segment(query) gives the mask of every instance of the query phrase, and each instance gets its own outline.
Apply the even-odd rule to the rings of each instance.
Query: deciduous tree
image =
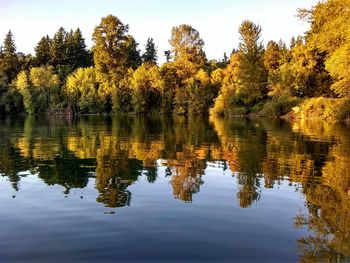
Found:
[[[99,85],[96,79],[95,69],[92,67],[87,68],[79,68],[72,74],[68,76],[66,86],[66,92],[68,96],[70,104],[73,109],[74,113],[98,113],[102,111],[103,107],[101,99],[98,91]]]
[[[45,113],[49,113],[59,109],[60,105],[59,104],[59,79],[58,75],[54,74],[52,68],[48,67],[35,67],[31,68],[30,72],[22,71],[18,74],[16,81],[16,86],[23,98],[24,105],[26,110],[28,114]]]
[[[175,62],[179,62],[186,61],[191,62],[199,68],[203,66],[206,61],[206,57],[203,50],[204,42],[200,36],[199,32],[190,25],[183,24],[176,27],[173,27],[170,41],[171,47],[171,51],[173,55]]]
[[[164,83],[161,77],[159,69],[156,65],[147,64],[143,64],[134,72],[131,83],[133,90],[133,98],[132,96],[133,107],[136,113],[145,113],[154,110],[160,110],[161,99],[163,92]]]
[[[128,25],[124,25],[118,18],[112,15],[109,15],[101,19],[101,23],[95,28],[93,35],[93,42],[94,40],[93,51],[94,61],[98,80],[102,82],[116,82],[123,78],[123,76],[127,70],[127,60],[128,58],[126,50],[129,37],[126,35],[128,31]]]
[[[239,66],[238,83],[238,87],[237,94],[244,105],[252,105],[265,97],[267,93],[267,73],[263,61],[264,49],[261,40],[261,27],[248,20],[242,22],[239,31],[241,37],[241,41],[239,47],[240,62]]]
[[[329,0],[320,2],[310,10],[299,10],[299,16],[310,22],[311,28],[306,34],[306,38],[309,46],[318,50],[326,52],[327,56],[325,62],[326,70],[328,70],[334,81],[332,88],[339,96],[350,97],[350,64],[349,60],[350,52],[350,29],[349,25],[350,15],[350,0]]]

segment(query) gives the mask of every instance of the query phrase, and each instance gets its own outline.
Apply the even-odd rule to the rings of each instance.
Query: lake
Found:
[[[280,120],[254,119],[238,119],[167,117],[108,117],[86,116],[74,118],[28,117],[4,118],[0,122],[0,261],[50,261],[65,262],[88,261],[217,261],[258,262],[348,262],[350,258],[350,131],[349,126],[320,122],[302,121],[288,122]]]

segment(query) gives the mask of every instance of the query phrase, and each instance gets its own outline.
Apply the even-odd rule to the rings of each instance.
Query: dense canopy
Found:
[[[139,44],[133,36],[129,34],[129,26],[113,15],[104,16],[94,30],[92,50],[88,50],[80,28],[68,31],[61,26],[51,39],[48,35],[42,37],[37,43],[34,56],[17,52],[12,31],[7,33],[0,51],[0,114],[9,114],[25,112],[30,114],[57,113],[125,113],[148,114],[152,113],[199,114],[214,114],[227,116],[253,114],[275,117],[281,116],[291,111],[298,112],[305,117],[312,116],[335,119],[348,119],[350,114],[350,45],[350,16],[350,0],[330,0],[320,2],[309,10],[301,9],[297,12],[299,17],[309,22],[311,28],[302,36],[294,36],[289,43],[269,41],[265,47],[262,42],[263,30],[261,26],[250,20],[244,20],[239,27],[240,42],[238,47],[234,47],[229,59],[225,52],[220,60],[208,60],[203,48],[205,44],[198,30],[187,24],[172,27],[169,40],[170,48],[159,53],[166,55],[167,63],[158,65],[159,52],[153,38],[149,37],[145,45],[145,51],[141,54]]]

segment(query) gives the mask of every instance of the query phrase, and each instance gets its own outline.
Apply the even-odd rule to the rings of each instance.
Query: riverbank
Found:
[[[222,116],[226,118],[246,117],[251,118],[261,118],[295,120],[295,119],[318,120],[333,122],[343,122],[350,123],[350,99],[344,98],[326,98],[322,97],[302,99],[294,97],[280,96],[263,101],[251,107],[234,107],[226,108],[224,112],[219,113],[212,110],[209,111],[209,114],[188,114],[162,113],[158,111],[154,111],[142,114],[139,114],[135,112],[119,113],[74,113],[68,110],[64,110],[40,114],[31,114],[34,116],[62,116],[69,117],[92,116],[185,116],[194,117],[205,116]],[[23,113],[15,114],[15,116],[27,116]],[[0,117],[6,117],[6,115],[0,115]]]
[[[213,109],[210,111],[211,115],[221,115],[229,117],[261,117],[275,119],[279,118],[288,119],[311,119],[338,122],[350,122],[350,99],[346,98],[330,98],[320,97],[303,99],[284,95],[280,96],[277,96],[259,103],[251,107],[241,107],[241,106],[226,108],[221,111],[217,111],[217,109]]]

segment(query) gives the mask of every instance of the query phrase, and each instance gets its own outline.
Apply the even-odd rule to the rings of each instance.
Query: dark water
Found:
[[[92,261],[210,261],[265,262],[348,262],[350,257],[350,127],[314,122],[301,122],[289,123],[281,121],[166,118],[136,118],[82,117],[78,120],[35,118],[28,117],[22,119],[8,118],[0,121],[0,261],[54,261],[61,262]]]

